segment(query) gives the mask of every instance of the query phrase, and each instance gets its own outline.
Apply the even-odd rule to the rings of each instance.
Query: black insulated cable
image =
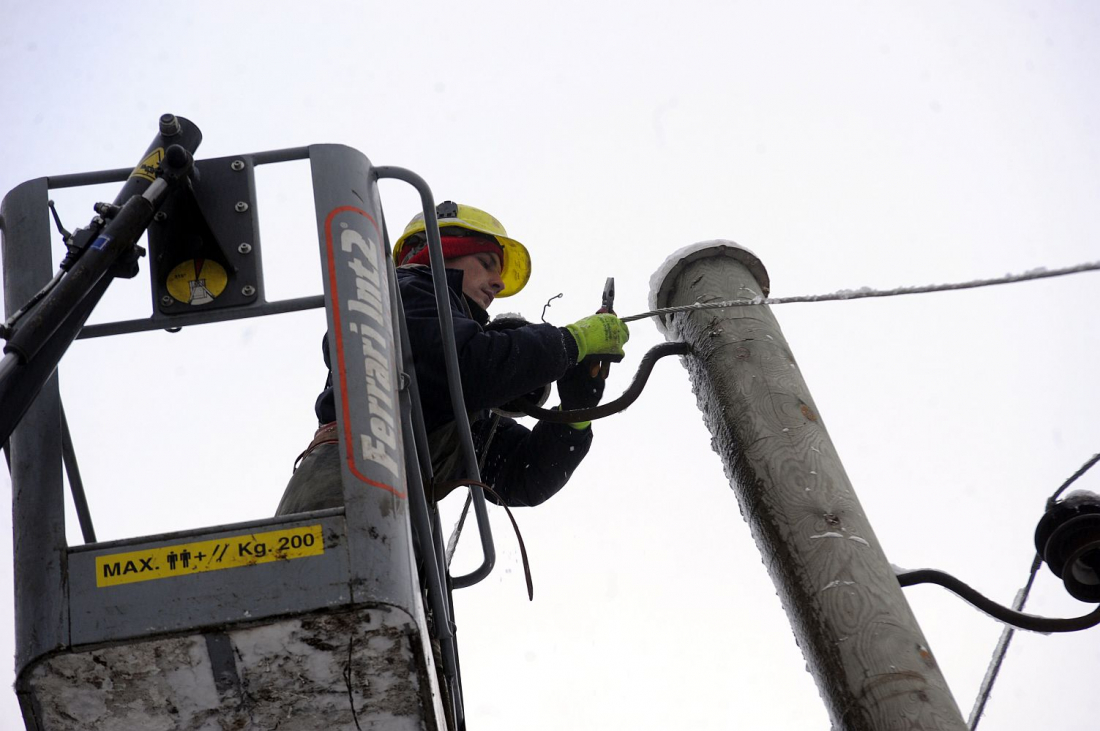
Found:
[[[898,573],[897,578],[902,588],[923,583],[936,584],[949,590],[988,615],[1001,622],[1020,629],[1043,633],[1066,633],[1090,628],[1100,624],[1100,606],[1087,615],[1074,618],[1048,618],[1016,611],[1003,606],[989,599],[962,581],[947,573],[932,569],[917,569]]]
[[[686,355],[690,353],[690,346],[684,342],[666,342],[653,347],[643,357],[638,369],[630,385],[619,398],[592,408],[559,411],[540,408],[529,402],[521,399],[516,402],[521,411],[541,421],[568,424],[596,420],[622,411],[632,404],[641,393],[657,361],[662,358],[671,355]]]

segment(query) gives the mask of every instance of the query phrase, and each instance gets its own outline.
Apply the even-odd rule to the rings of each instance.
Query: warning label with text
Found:
[[[324,554],[324,548],[321,525],[314,525],[162,547],[96,557],[96,583],[99,588],[144,581],[182,576],[197,573],[301,558]]]

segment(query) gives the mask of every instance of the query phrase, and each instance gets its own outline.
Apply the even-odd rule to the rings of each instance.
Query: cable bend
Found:
[[[690,353],[690,346],[685,342],[666,342],[653,347],[643,357],[633,380],[630,385],[619,398],[592,408],[559,411],[540,408],[529,401],[520,398],[517,405],[522,412],[542,421],[566,424],[597,420],[624,410],[638,398],[646,383],[657,360],[670,355],[685,355]]]
[[[1019,612],[1003,606],[987,598],[965,583],[951,575],[941,571],[932,569],[919,569],[897,573],[898,583],[903,587],[924,583],[936,584],[949,590],[988,615],[1001,622],[1020,629],[1044,633],[1061,633],[1077,631],[1090,628],[1100,624],[1100,606],[1087,615],[1073,618],[1048,618]]]

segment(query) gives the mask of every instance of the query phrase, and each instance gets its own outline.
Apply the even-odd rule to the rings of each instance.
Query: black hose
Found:
[[[648,379],[657,360],[670,355],[685,355],[690,353],[690,346],[685,342],[666,342],[650,349],[643,357],[638,369],[630,385],[619,398],[592,408],[559,411],[540,408],[529,401],[520,398],[516,403],[520,411],[542,421],[567,424],[596,420],[620,412],[629,406],[638,398]]]
[[[1027,614],[1010,609],[990,600],[962,581],[944,572],[932,569],[918,569],[897,574],[897,579],[902,587],[923,583],[931,583],[944,587],[993,618],[1006,624],[1020,629],[1044,633],[1060,633],[1071,632],[1090,628],[1100,624],[1100,606],[1087,615],[1074,618],[1048,618]]]

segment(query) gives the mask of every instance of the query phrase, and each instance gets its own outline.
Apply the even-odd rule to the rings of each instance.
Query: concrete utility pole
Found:
[[[835,731],[964,731],[965,723],[854,492],[794,358],[769,307],[761,305],[675,313],[661,318],[669,338],[689,342],[694,354],[684,359],[714,444],[788,614],[794,633],[828,708]],[[654,308],[767,296],[769,276],[756,256],[730,241],[712,241],[680,259],[655,288]]]

